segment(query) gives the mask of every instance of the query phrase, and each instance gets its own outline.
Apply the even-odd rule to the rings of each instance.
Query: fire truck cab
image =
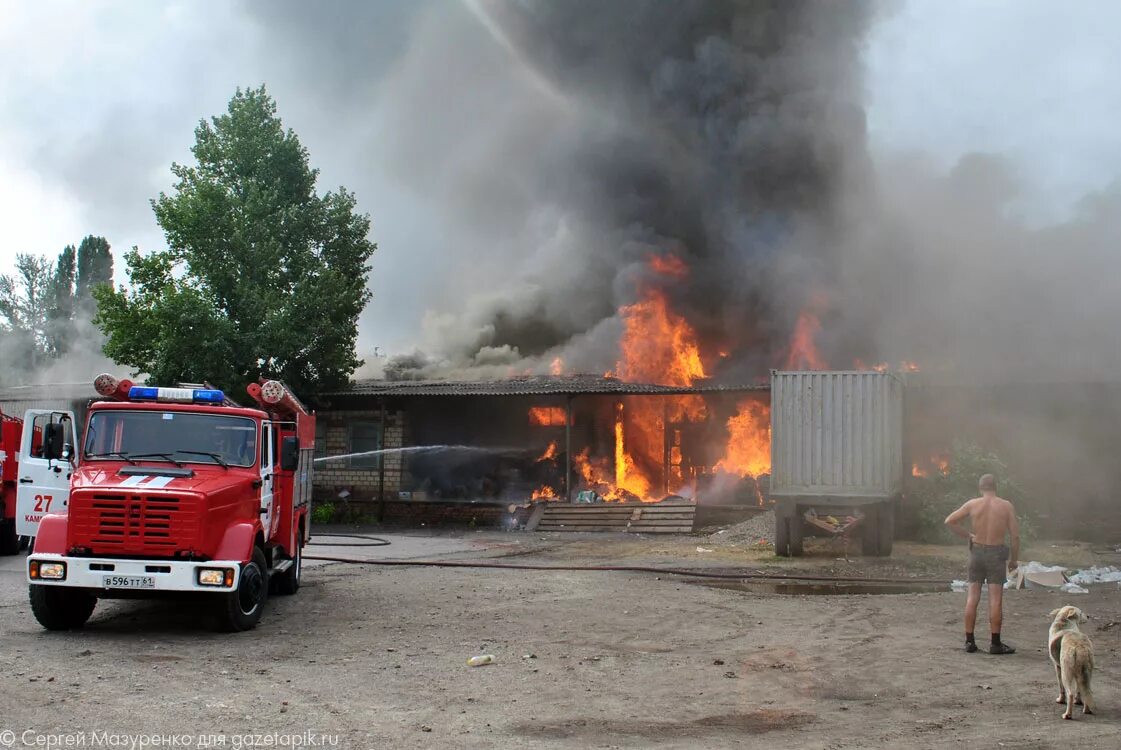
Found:
[[[33,409],[27,411],[22,419],[0,413],[0,555],[11,555],[26,547],[37,532],[40,519],[48,512],[62,512],[66,510],[71,477],[74,467],[74,417],[73,412]]]
[[[252,408],[238,406],[217,389],[198,387],[160,388],[135,385],[103,374],[94,385],[105,399],[90,405],[78,466],[72,474],[68,514],[45,514],[26,568],[34,617],[48,630],[80,628],[91,615],[99,598],[194,596],[210,601],[220,630],[249,630],[259,621],[269,593],[293,594],[299,589],[303,547],[308,539],[315,418],[279,380],[252,384],[246,389],[257,404]]]

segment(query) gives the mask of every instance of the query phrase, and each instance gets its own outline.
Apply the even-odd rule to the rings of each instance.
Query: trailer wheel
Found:
[[[19,537],[16,533],[15,522],[15,518],[0,520],[0,555],[15,555],[19,550]]]
[[[282,573],[278,574],[273,580],[275,593],[282,595],[293,595],[299,590],[302,567],[302,549],[304,542],[303,531],[298,533],[292,566]]]
[[[863,529],[861,529],[860,545],[861,553],[866,557],[880,557],[880,527],[883,517],[883,513],[878,503],[873,506],[864,506],[864,512]]]
[[[892,552],[894,538],[895,516],[895,511],[894,506],[890,503],[885,503],[879,510],[879,517],[877,554],[880,556],[890,556]]]
[[[238,632],[253,629],[260,620],[268,596],[268,569],[264,553],[259,547],[255,547],[250,562],[243,566],[237,590],[220,596],[221,600],[217,613],[219,630],[226,632]]]
[[[78,629],[84,626],[96,606],[96,597],[83,590],[65,587],[49,585],[31,584],[29,588],[29,597],[33,613],[38,622],[46,629],[56,631]]]
[[[790,554],[789,549],[789,517],[787,513],[779,512],[776,508],[775,535],[775,554],[779,556],[787,556]]]
[[[804,522],[800,513],[796,507],[788,520],[789,528],[789,553],[791,557],[801,557],[804,553]]]

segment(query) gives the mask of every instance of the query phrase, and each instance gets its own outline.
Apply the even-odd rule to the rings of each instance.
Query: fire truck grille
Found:
[[[71,546],[84,547],[96,552],[111,552],[122,554],[168,553],[197,546],[201,514],[197,501],[177,496],[156,495],[92,494],[71,498],[69,514],[70,520]]]

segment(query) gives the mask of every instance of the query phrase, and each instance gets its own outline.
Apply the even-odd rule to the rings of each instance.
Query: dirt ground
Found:
[[[150,735],[224,738],[224,747],[311,745],[353,748],[613,747],[954,748],[1117,748],[1121,743],[1121,588],[1103,583],[1084,596],[1025,590],[1006,594],[1005,639],[1020,648],[1015,656],[966,655],[960,648],[962,594],[785,595],[721,588],[677,576],[615,572],[558,572],[309,564],[298,596],[272,598],[257,630],[230,636],[207,631],[196,603],[102,601],[85,631],[49,634],[36,624],[28,606],[20,558],[0,558],[0,748],[81,735],[86,747],[105,746],[156,746]],[[490,559],[529,564],[625,564],[915,578],[962,578],[963,549],[899,545],[890,560],[845,559],[834,545],[818,545],[799,561],[778,560],[766,550],[726,544],[705,534],[665,537],[467,532],[438,535],[384,534],[396,544],[374,549],[320,548],[312,552],[360,558]],[[1094,617],[1086,628],[1096,644],[1098,714],[1063,722],[1044,647],[1050,609],[1070,601]],[[1074,564],[1119,562],[1079,545],[1039,545],[1023,558]],[[493,653],[495,664],[470,669],[468,656]],[[988,641],[987,623],[979,625],[978,642]]]

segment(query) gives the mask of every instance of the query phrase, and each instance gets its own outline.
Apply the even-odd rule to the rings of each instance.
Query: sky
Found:
[[[105,235],[115,249],[118,282],[125,281],[121,255],[134,244],[144,251],[164,247],[148,201],[171,186],[170,163],[187,161],[197,121],[221,112],[236,87],[267,83],[286,125],[296,130],[320,171],[320,190],[346,185],[373,219],[372,237],[378,242],[370,284],[375,295],[361,323],[360,353],[407,351],[416,339],[431,299],[446,297],[452,290],[433,286],[419,271],[454,251],[455,238],[415,175],[403,176],[400,158],[356,158],[355,142],[394,144],[388,130],[441,114],[422,107],[401,109],[405,45],[442,24],[468,26],[481,23],[459,0],[364,3],[353,23],[329,24],[311,14],[339,12],[340,4],[310,6],[295,2],[80,2],[0,0],[0,223],[7,237],[0,250],[0,273],[11,272],[17,251],[50,255],[90,234]],[[1104,0],[1059,4],[1042,0],[911,1],[888,4],[866,41],[864,53],[869,146],[875,160],[911,152],[947,171],[964,155],[982,151],[1007,158],[1022,182],[1015,209],[1027,222],[1042,225],[1065,218],[1087,194],[1106,188],[1121,175],[1121,92],[1116,71],[1121,70],[1121,4]],[[321,26],[372,39],[364,60],[309,58],[300,34]],[[482,59],[510,54],[499,42],[481,33],[472,53]],[[446,101],[448,116],[455,117],[462,102]],[[450,77],[461,61],[446,61]],[[488,96],[491,92],[464,92],[463,96]]]

